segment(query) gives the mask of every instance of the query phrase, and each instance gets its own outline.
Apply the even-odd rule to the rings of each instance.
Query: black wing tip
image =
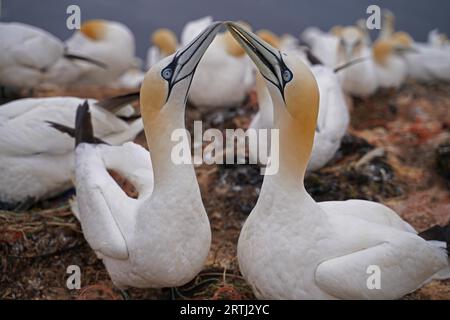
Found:
[[[44,121],[48,124],[53,128],[63,133],[67,134],[73,138],[75,137],[75,129],[71,128],[61,124],[51,121]]]
[[[102,100],[97,102],[96,105],[101,107],[106,110],[111,111],[109,112],[115,113],[126,105],[134,102],[139,100],[140,96],[140,90],[133,92],[108,98]]]

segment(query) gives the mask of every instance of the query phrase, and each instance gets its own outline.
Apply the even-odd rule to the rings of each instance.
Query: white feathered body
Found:
[[[49,33],[35,27],[20,23],[0,23],[0,85],[11,86],[21,88],[32,88],[44,82],[49,68],[62,58],[63,60],[64,47],[63,43],[58,39]]]
[[[63,97],[54,97],[52,98],[38,98],[22,99],[0,106],[0,201],[10,203],[21,202],[28,198],[41,199],[55,195],[71,187],[71,178],[73,174],[73,156],[74,140],[67,135],[60,132],[50,126],[46,121],[51,121],[74,128],[76,108],[85,100],[79,98]],[[95,101],[91,100],[94,128],[96,136],[112,144],[117,144],[134,138],[142,129],[142,122],[140,118],[130,125],[108,112],[94,105]]]
[[[86,239],[104,263],[114,284],[120,288],[135,287],[145,288],[154,287],[173,287],[185,284],[201,271],[208,254],[211,237],[209,222],[200,199],[198,188],[174,188],[169,201],[167,192],[159,192],[159,187],[154,190],[153,171],[149,152],[136,144],[130,142],[120,146],[115,146],[80,144],[76,150],[76,184],[78,208],[78,216]],[[106,170],[107,168],[116,170],[134,184],[139,193],[138,199],[131,199],[116,185]]]
[[[397,299],[415,290],[428,281],[439,271],[448,267],[446,251],[417,236],[413,228],[403,221],[390,209],[380,204],[359,200],[317,203],[304,191],[302,192],[286,192],[260,193],[265,200],[258,203],[246,222],[240,236],[238,246],[238,256],[241,272],[253,288],[258,298],[267,299]],[[369,266],[378,266],[381,272],[381,290],[368,289]]]

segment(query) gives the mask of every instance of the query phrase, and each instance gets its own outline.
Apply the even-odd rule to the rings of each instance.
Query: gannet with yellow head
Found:
[[[158,29],[152,33],[151,40],[152,45],[149,49],[147,55],[147,69],[150,69],[152,65],[153,65],[162,59],[168,56],[173,54],[177,49],[179,45],[176,34],[171,30],[166,28]]]
[[[69,51],[74,53],[92,58],[102,62],[106,65],[105,69],[78,61],[74,64],[68,64],[63,61],[53,68],[51,78],[57,78],[71,73],[78,72],[76,79],[69,79],[65,82],[72,85],[106,85],[116,80],[124,73],[135,65],[135,42],[133,33],[124,24],[114,21],[95,19],[97,20],[89,20],[82,23],[80,30],[74,33],[65,43]]]
[[[252,65],[248,57],[228,32],[223,32],[218,35],[205,54],[199,65],[190,90],[189,101],[198,108],[204,111],[210,111],[219,108],[236,107],[241,105],[244,101],[248,93],[254,84],[254,73]],[[201,24],[206,25],[213,19],[210,17],[206,17],[189,23],[185,28],[182,34],[182,41],[189,41]],[[251,28],[247,23],[240,22],[245,28]],[[214,77],[210,76],[214,73]]]
[[[356,96],[363,97],[369,96],[377,90],[378,86],[376,78],[374,63],[372,59],[367,59],[367,60],[351,66],[340,72],[338,76],[346,93]],[[337,53],[337,65],[341,65],[353,60],[361,58],[371,58],[371,50],[367,42],[367,38],[360,28],[353,26],[348,26],[341,29],[339,33],[339,43]]]
[[[5,86],[15,89],[32,89],[44,84],[57,84],[59,85],[67,83],[66,78],[71,80],[77,77],[79,73],[69,74],[60,74],[58,79],[50,76],[52,70],[59,62],[70,64],[75,60],[82,61],[87,65],[94,66],[101,69],[103,65],[99,62],[86,55],[78,55],[66,48],[64,43],[51,34],[43,30],[33,26],[21,23],[14,22],[8,23],[0,22],[0,86]]]
[[[326,66],[317,64],[309,67],[319,86],[320,97],[320,101],[316,132],[311,157],[306,171],[314,171],[320,169],[332,159],[339,147],[341,141],[347,130],[350,120],[349,112],[341,86],[337,76],[333,69]],[[273,110],[272,101],[266,86],[259,71],[256,76],[256,90],[259,107],[259,111],[252,120],[250,124],[250,128],[257,129],[268,129],[272,128],[273,122]],[[273,47],[290,56],[297,56],[309,65],[307,56],[297,42],[289,36],[283,36],[281,39],[270,31],[262,30],[257,32],[258,36]],[[249,158],[252,164],[258,162],[262,164],[267,164],[263,159],[258,159],[256,150],[249,148]],[[259,148],[269,151],[270,139],[264,139],[259,142]]]
[[[404,55],[411,51],[410,46],[406,45],[399,41],[395,41],[391,39],[379,39],[373,44],[372,51],[372,56],[375,63],[374,65],[377,78],[378,85],[383,88],[398,88],[403,84],[407,76],[407,67],[404,59]]]
[[[250,214],[242,229],[238,244],[238,258],[241,272],[252,287],[256,297],[264,299],[395,299],[415,290],[439,271],[449,267],[443,243],[435,244],[424,240],[392,210],[378,203],[357,200],[316,203],[305,190],[303,180],[313,143],[319,106],[319,93],[317,84],[311,71],[298,57],[279,52],[254,34],[231,22],[226,22],[227,26],[257,66],[268,88],[273,103],[274,127],[279,129],[279,172],[265,177],[257,204]],[[381,271],[381,289],[371,291],[367,285],[367,270],[370,265],[377,265]]]
[[[104,263],[114,284],[120,288],[133,287],[173,287],[185,284],[200,272],[208,255],[211,241],[211,232],[209,222],[202,201],[194,169],[192,164],[177,164],[172,158],[172,151],[179,142],[172,140],[172,133],[177,129],[185,134],[185,105],[190,85],[199,61],[219,30],[221,23],[217,22],[210,25],[186,46],[152,66],[148,72],[141,87],[141,112],[150,153],[132,142],[119,147],[114,147],[103,144],[91,144],[95,140],[87,134],[89,130],[77,130],[76,137],[86,137],[78,142],[76,149],[76,186],[79,217],[85,238]],[[106,169],[113,169],[125,177],[137,188],[138,199],[129,198],[109,175]],[[81,127],[87,122],[88,108],[82,106],[77,117]]]

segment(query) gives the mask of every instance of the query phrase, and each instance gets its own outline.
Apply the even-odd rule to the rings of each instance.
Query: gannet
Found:
[[[339,147],[341,141],[347,130],[350,120],[348,108],[337,76],[332,69],[322,65],[313,65],[310,68],[318,84],[320,95],[320,101],[317,130],[315,135],[312,154],[306,170],[313,171],[320,169],[332,159]],[[258,72],[256,83],[256,89],[259,106],[259,111],[251,121],[249,128],[256,129],[271,129],[273,124],[273,109],[271,97],[262,77]],[[293,39],[284,38],[280,39],[272,33],[265,30],[258,31],[258,36],[266,42],[277,49],[290,55],[297,55],[307,64],[307,59],[306,54],[298,47]],[[266,164],[265,159],[258,159],[254,149],[249,148],[249,158],[252,163],[260,162],[262,164]],[[269,150],[267,144],[270,143],[270,139],[263,139],[258,147],[264,150]]]
[[[390,39],[378,39],[373,45],[372,50],[376,77],[379,87],[386,88],[397,88],[401,86],[407,77],[407,66],[404,59],[405,54],[410,51],[410,48]]]
[[[405,62],[408,74],[410,78],[425,82],[437,80],[446,81],[450,81],[450,56],[448,47],[437,47],[428,43],[417,43],[408,33],[401,31],[395,31],[395,17],[392,12],[387,12],[384,17],[384,23],[380,38],[392,41],[397,45],[400,45],[409,50],[403,55],[402,55]]]
[[[64,43],[51,34],[41,29],[26,24],[14,22],[10,23],[6,23],[0,22],[0,86],[6,86],[19,89],[24,88],[30,89],[45,83],[59,84],[61,79],[53,79],[49,78],[50,69],[59,62],[68,64],[75,63],[74,60],[83,60],[85,64],[102,70],[103,65],[99,61],[95,61],[87,55],[77,55],[69,49],[65,48]],[[65,77],[65,75],[60,75],[60,78]]]
[[[408,76],[419,81],[432,81],[437,80],[446,81],[450,81],[450,57],[449,50],[445,48],[437,48],[428,44],[416,43],[410,35],[405,32],[395,32],[392,36],[393,40],[411,49],[407,54],[404,55],[404,59],[407,66]]]
[[[344,27],[338,31],[338,35],[339,41],[337,53],[337,64],[336,66],[344,64],[356,59],[364,58],[368,58],[367,60],[351,66],[347,68],[338,74],[340,81],[345,92],[354,96],[365,97],[372,95],[378,89],[377,77],[373,60],[369,58],[372,56],[371,49],[367,42],[367,38],[361,30],[358,27],[350,26],[348,27]]]
[[[311,71],[297,56],[281,53],[250,32],[231,22],[226,22],[227,26],[255,63],[263,76],[273,102],[274,127],[279,129],[279,169],[276,174],[265,176],[258,201],[242,228],[238,243],[238,259],[241,272],[252,288],[257,298],[264,299],[396,299],[418,288],[440,271],[450,271],[447,253],[443,242],[426,241],[417,235],[414,229],[393,211],[381,204],[362,200],[315,202],[305,190],[303,180],[313,143],[319,104],[319,93],[317,84]],[[373,290],[368,284],[370,267],[379,268],[381,288]]]
[[[185,134],[185,105],[190,85],[198,63],[222,24],[218,22],[211,24],[189,44],[156,64],[149,70],[141,87],[141,111],[150,153],[136,144],[129,143],[116,147],[103,144],[96,144],[89,126],[89,113],[87,105],[81,106],[77,113],[76,144],[76,184],[78,215],[85,238],[104,263],[114,284],[119,288],[136,287],[142,288],[157,287],[173,287],[185,284],[200,272],[208,255],[211,241],[210,225],[202,201],[193,164],[176,164],[171,157],[172,151],[180,142],[171,139],[174,130],[180,130]],[[107,168],[115,170],[133,183],[139,194],[136,200],[127,196],[107,172]]]
[[[339,39],[336,34],[336,31],[342,28],[337,26],[332,29],[332,32],[325,32],[315,27],[310,27],[303,31],[301,38],[303,42],[307,44],[313,54],[325,65],[331,68],[336,67],[338,63],[337,58],[338,51]]]
[[[107,68],[102,68],[78,61],[69,63],[64,60],[59,60],[55,65],[50,68],[48,78],[53,82],[69,85],[106,85],[116,80],[135,64],[135,42],[133,33],[124,25],[118,22],[106,20],[88,20],[81,25],[81,29],[73,34],[69,39],[65,41],[65,45],[70,52],[92,58],[103,62]]]
[[[439,32],[439,30],[438,29],[434,29],[428,33],[428,44],[432,46],[432,47],[441,48],[445,48],[449,50],[450,48],[450,43],[447,35],[443,33]]]
[[[218,35],[209,48],[200,62],[193,80],[189,95],[189,101],[198,108],[203,111],[213,110],[217,108],[235,107],[241,105],[244,101],[248,93],[254,84],[254,73],[252,65],[249,59],[234,39],[227,31]],[[184,28],[181,39],[184,46],[195,34],[196,30],[201,30],[200,26],[208,25],[212,19],[211,17],[207,17],[191,22]],[[214,77],[210,76],[214,73]]]
[[[171,29],[161,28],[152,33],[151,41],[152,45],[149,49],[147,53],[147,69],[150,69],[152,65],[158,62],[162,59],[173,54],[177,49],[179,45],[177,38],[175,34]]]
[[[70,97],[53,97],[49,98],[34,98],[20,99],[0,106],[0,202],[12,204],[24,202],[30,200],[41,200],[58,194],[72,187],[71,179],[73,172],[73,144],[72,139],[52,128],[47,122],[51,121],[73,127],[76,109],[83,100],[78,98]],[[92,112],[96,135],[111,144],[121,144],[134,138],[144,128],[140,118],[129,124],[108,111],[95,105],[97,101],[89,100],[92,106]],[[126,106],[121,113],[129,115],[129,111],[134,109],[130,106]]]

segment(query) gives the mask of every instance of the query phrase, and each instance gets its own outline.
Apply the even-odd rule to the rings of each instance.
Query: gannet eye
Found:
[[[165,80],[169,80],[171,79],[172,75],[173,72],[171,68],[165,68],[162,72],[161,74],[162,76]]]
[[[286,83],[292,80],[293,75],[292,75],[291,71],[286,69],[287,70],[284,70],[282,75],[283,79]]]

